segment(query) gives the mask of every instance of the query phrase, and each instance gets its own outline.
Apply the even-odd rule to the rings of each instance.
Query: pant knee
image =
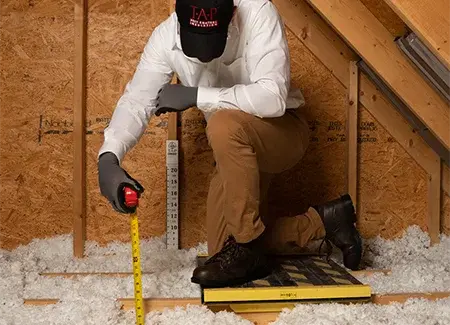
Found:
[[[244,112],[233,110],[222,110],[217,112],[209,119],[206,130],[209,143],[215,153],[218,154],[222,152],[226,152],[237,143],[248,144],[244,129]]]

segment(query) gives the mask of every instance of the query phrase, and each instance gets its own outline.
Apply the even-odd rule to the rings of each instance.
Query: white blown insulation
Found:
[[[78,260],[72,256],[72,236],[67,235],[46,239],[40,239],[11,251],[0,250],[0,325],[92,325],[135,325],[135,312],[120,310],[117,297],[133,297],[133,276],[119,277],[91,276],[72,278],[39,276],[39,272],[128,272],[132,271],[131,256],[131,245],[126,243],[112,243],[103,248],[93,242],[88,242],[86,248],[86,258]],[[395,240],[384,240],[379,238],[365,242],[365,264],[368,268],[392,270],[390,275],[377,274],[358,278],[361,282],[370,284],[374,293],[442,291],[450,291],[450,238],[443,236],[440,244],[431,247],[428,236],[417,227],[409,227],[402,238]],[[394,304],[386,306],[368,304],[352,305],[330,304],[301,304],[292,310],[284,310],[272,325],[327,325],[372,324],[433,325],[450,324],[450,298],[436,301],[410,300],[403,304]],[[141,240],[142,271],[152,273],[143,275],[144,297],[200,297],[199,287],[190,281],[197,254],[207,252],[206,244],[199,244],[196,248],[173,251],[165,249],[164,238],[153,238],[149,240]],[[237,315],[227,312],[213,313],[203,306],[187,306],[146,314],[146,325],[200,325],[249,325],[254,324]],[[46,306],[27,306],[22,303],[24,298],[58,298],[60,303]],[[336,261],[340,262],[340,254],[333,254]]]

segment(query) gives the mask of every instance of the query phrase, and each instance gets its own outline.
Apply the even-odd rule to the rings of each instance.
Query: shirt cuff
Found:
[[[106,152],[110,152],[114,153],[117,157],[120,165],[127,151],[126,147],[122,142],[114,140],[107,140],[109,141],[105,141],[99,151],[97,158],[102,154]]]
[[[204,112],[210,112],[214,110],[218,105],[220,101],[219,95],[220,93],[220,89],[222,88],[208,87],[198,87],[197,100],[197,108]]]

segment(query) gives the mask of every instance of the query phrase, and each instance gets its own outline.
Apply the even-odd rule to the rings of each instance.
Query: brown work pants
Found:
[[[295,110],[288,110],[284,116],[276,118],[260,118],[238,110],[222,110],[213,114],[208,121],[206,131],[216,164],[210,185],[207,201],[207,228],[208,254],[212,255],[219,251],[228,236],[233,235],[237,242],[245,243],[253,240],[261,235],[266,249],[274,253],[284,252],[287,247],[305,247],[311,240],[323,238],[325,231],[319,215],[316,210],[311,207],[303,214],[293,217],[279,217],[275,218],[267,216],[267,195],[272,177],[295,166],[303,157],[309,141],[309,128],[305,119]]]

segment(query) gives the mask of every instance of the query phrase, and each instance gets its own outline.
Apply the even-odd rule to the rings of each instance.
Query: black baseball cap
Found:
[[[176,12],[180,26],[180,36],[182,49],[186,56],[197,58],[201,61],[207,62],[219,57],[223,54],[226,44],[228,32],[228,28],[233,15],[234,4],[234,0],[176,0]]]

